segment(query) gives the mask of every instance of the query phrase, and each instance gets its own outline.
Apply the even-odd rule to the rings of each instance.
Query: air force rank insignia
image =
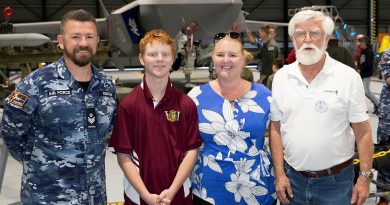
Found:
[[[86,108],[87,126],[89,128],[96,128],[97,122],[95,110],[94,108]]]
[[[28,96],[16,91],[13,91],[6,99],[5,101],[8,103],[13,107],[18,108],[18,109],[23,108],[24,104],[25,104],[29,97]]]
[[[180,111],[171,110],[169,111],[165,111],[166,116],[168,121],[172,122],[179,121]]]

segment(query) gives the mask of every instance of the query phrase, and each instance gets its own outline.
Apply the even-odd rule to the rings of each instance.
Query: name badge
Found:
[[[316,102],[315,106],[315,110],[319,113],[323,113],[327,111],[328,108],[326,102],[321,100],[317,102]]]
[[[97,119],[95,109],[93,108],[86,108],[87,124],[87,128],[96,128],[97,123]]]
[[[115,95],[113,93],[106,91],[100,91],[100,96],[112,97]]]
[[[70,95],[72,94],[71,90],[55,90],[53,91],[49,91],[48,94],[49,97],[54,96],[66,95]]]
[[[275,47],[268,47],[268,51],[274,51],[275,49]]]

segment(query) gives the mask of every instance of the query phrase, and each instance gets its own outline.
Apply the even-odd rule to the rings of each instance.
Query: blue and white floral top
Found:
[[[270,109],[271,92],[264,86],[260,84],[252,84],[251,90],[242,97],[231,102],[214,92],[209,83],[193,88],[188,95],[193,99],[197,106],[200,132],[203,142],[198,159],[191,178],[192,182],[193,194],[212,204],[223,205],[239,204],[260,205],[272,204],[276,200],[276,195],[274,185],[274,174],[270,156],[264,143],[264,135]]]

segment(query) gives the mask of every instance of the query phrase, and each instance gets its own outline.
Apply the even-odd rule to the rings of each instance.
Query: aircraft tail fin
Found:
[[[109,14],[103,2],[103,0],[98,0],[102,10],[104,16],[106,19],[109,15]]]

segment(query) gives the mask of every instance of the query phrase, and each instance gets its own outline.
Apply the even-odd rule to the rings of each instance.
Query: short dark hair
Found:
[[[80,10],[74,10],[70,11],[63,16],[61,20],[60,29],[60,33],[63,34],[64,34],[64,27],[67,21],[72,20],[84,22],[90,22],[94,23],[97,28],[97,25],[95,17],[90,13],[82,9],[78,9]]]
[[[283,67],[284,63],[284,59],[280,58],[275,59],[272,63],[272,65],[274,65],[279,69]]]
[[[358,41],[366,43],[368,45],[370,45],[370,41],[369,37],[365,36],[363,36],[363,37],[358,39]]]

